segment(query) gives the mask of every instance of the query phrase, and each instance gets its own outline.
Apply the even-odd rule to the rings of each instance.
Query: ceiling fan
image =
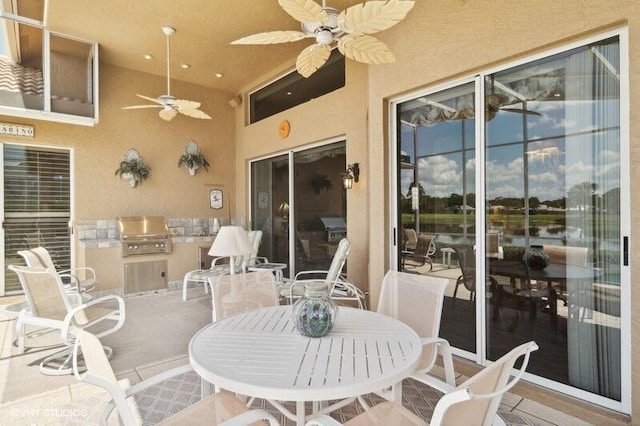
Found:
[[[153,98],[138,94],[137,96],[144,99],[156,103],[154,104],[139,105],[124,107],[121,109],[134,109],[157,108],[162,108],[158,115],[163,119],[168,121],[175,117],[178,113],[194,118],[201,119],[211,119],[211,117],[199,109],[201,103],[194,101],[178,99],[170,94],[170,48],[169,39],[171,35],[175,33],[175,29],[165,25],[162,30],[167,37],[167,93],[156,98]]]
[[[491,93],[485,97],[485,103],[487,120],[494,118],[497,112],[500,111],[541,116],[539,112],[522,108],[508,107],[514,103],[518,103],[519,101],[514,102],[510,101],[509,97],[503,94],[497,93],[495,91],[495,85],[499,84],[495,82],[495,78],[492,74],[491,79]]]
[[[256,34],[233,41],[231,44],[272,44],[298,41],[307,38],[315,38],[315,43],[303,50],[297,58],[296,67],[299,73],[305,78],[310,76],[328,61],[332,47],[336,45],[343,55],[355,61],[371,64],[391,63],[395,61],[394,55],[384,43],[373,36],[369,35],[390,28],[403,19],[416,3],[412,0],[369,1],[352,6],[341,12],[326,6],[326,0],[322,0],[322,7],[313,0],[278,0],[279,5],[290,15],[302,24],[302,31],[275,31]]]

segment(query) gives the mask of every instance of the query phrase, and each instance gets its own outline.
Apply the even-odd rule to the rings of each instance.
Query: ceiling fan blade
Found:
[[[370,34],[385,30],[393,26],[405,18],[407,14],[413,7],[415,3],[414,1],[400,0],[390,0],[388,1],[368,1],[365,3],[352,6],[347,9],[340,14],[338,20],[340,28],[347,33],[355,33]]]
[[[298,21],[303,23],[308,22],[320,22],[324,23],[329,19],[328,15],[319,4],[312,0],[278,0],[279,5],[291,16]]]
[[[164,106],[164,103],[156,98],[153,98],[146,96],[138,94],[136,94],[137,96],[141,98],[158,104]]]
[[[196,108],[178,108],[178,112],[185,115],[193,118],[202,119],[211,119],[211,117],[207,114],[200,110]]]
[[[159,116],[163,119],[167,121],[169,121],[177,115],[177,110],[171,107],[166,107],[168,108],[165,108],[159,112]]]
[[[329,57],[331,52],[329,47],[318,44],[314,44],[302,50],[296,61],[296,67],[299,74],[306,78],[316,72],[319,68],[325,64]]]
[[[179,99],[174,99],[171,104],[175,107],[179,109],[196,109],[200,107],[201,103],[199,102],[187,100]]]
[[[523,109],[515,108],[500,108],[500,111],[510,112],[514,113],[527,114],[531,115],[542,116],[542,114],[536,111]]]
[[[163,106],[161,105],[137,105],[133,106],[124,107],[121,109],[138,109],[157,108],[163,108]]]
[[[341,37],[338,41],[338,50],[345,56],[356,61],[369,64],[379,64],[396,62],[393,54],[383,42],[369,35],[361,35],[353,36],[349,35]]]
[[[273,31],[269,32],[260,33],[244,37],[240,39],[231,42],[231,44],[248,44],[252,45],[261,44],[272,44],[290,42],[295,42],[310,36],[300,31]]]

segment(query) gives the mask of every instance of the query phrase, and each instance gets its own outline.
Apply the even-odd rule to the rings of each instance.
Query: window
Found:
[[[70,268],[70,232],[69,228],[70,212],[70,151],[5,144],[3,149],[4,161],[4,259],[9,264],[23,264],[22,259],[17,255],[17,251],[42,246],[48,249],[58,270]],[[17,275],[4,267],[4,291],[9,293],[21,291]]]
[[[3,12],[0,18],[0,114],[87,125],[94,125],[97,119],[97,82],[96,78],[98,70],[97,44],[51,33],[36,19],[16,15],[10,12]],[[31,7],[17,12],[37,15],[37,7]],[[26,1],[25,6],[33,3]]]
[[[335,49],[325,65],[308,78],[302,77],[298,72],[294,71],[258,90],[250,94],[250,123],[256,122],[341,88],[345,86],[345,58]]]

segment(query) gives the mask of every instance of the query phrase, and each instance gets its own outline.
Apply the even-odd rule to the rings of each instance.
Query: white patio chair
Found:
[[[230,265],[222,262],[230,257],[215,257],[211,263],[210,268],[206,269],[199,269],[187,272],[183,279],[183,300],[187,301],[187,291],[189,282],[193,282],[202,283],[207,294],[209,291],[209,278],[213,276],[230,274]],[[236,273],[245,272],[248,265],[254,264],[259,261],[266,261],[266,259],[257,257],[257,253],[262,239],[262,231],[259,230],[255,231],[248,231],[248,237],[253,247],[253,251],[243,256],[236,262],[234,262],[234,270]]]
[[[111,295],[93,299],[83,303],[80,293],[68,293],[65,289],[59,275],[52,269],[25,267],[10,265],[9,269],[17,274],[24,290],[29,307],[24,309],[19,313],[16,323],[16,333],[18,337],[18,350],[21,355],[25,349],[25,338],[41,336],[51,332],[61,332],[60,344],[69,344],[69,329],[82,329],[95,326],[100,330],[96,337],[101,337],[111,334],[121,328],[126,318],[124,301],[120,296]],[[71,347],[68,347],[47,357],[40,364],[40,371],[46,375],[63,375],[72,373],[71,360]],[[27,324],[42,328],[27,335],[26,329]],[[112,349],[104,347],[108,357],[112,356]]]
[[[364,303],[365,299],[364,294],[360,289],[348,280],[346,276],[342,271],[347,259],[350,247],[350,242],[347,238],[343,238],[339,242],[328,270],[310,270],[298,272],[293,279],[286,283],[280,291],[281,295],[287,298],[290,304],[296,299],[302,296],[304,291],[304,287],[301,281],[307,281],[311,279],[316,278],[332,282],[331,296],[333,300],[344,301],[355,301],[359,308],[364,309]]]
[[[259,272],[249,272],[242,274],[233,274],[212,276],[209,279],[212,290],[212,321],[216,321],[245,311],[270,306],[275,306],[279,305],[277,289],[274,275],[269,271],[263,271]]]
[[[520,379],[524,373],[528,364],[531,352],[538,349],[537,343],[531,341],[515,348],[492,364],[479,372],[443,396],[435,406],[430,422],[425,421],[401,405],[391,402],[384,402],[377,405],[347,422],[343,425],[354,426],[389,425],[457,425],[474,426],[505,425],[504,421],[496,413],[503,395],[513,387]],[[335,426],[341,424],[331,417],[325,415],[307,422],[305,426]],[[516,361],[524,355],[522,365],[511,381],[509,380]]]
[[[444,293],[449,281],[445,279],[390,270],[384,276],[377,312],[399,320],[411,327],[420,336],[423,346],[421,360],[416,370],[411,377],[439,390],[445,392],[455,387],[455,374],[450,346],[447,340],[439,337],[439,333]],[[401,401],[402,383],[398,383],[389,390],[382,390],[380,394],[390,400]],[[445,382],[429,374],[435,365],[438,355],[442,357],[445,373]]]
[[[112,399],[105,408],[102,415],[101,424],[106,425],[112,410],[116,408],[121,421],[125,426],[142,425],[142,420],[136,405],[129,397],[160,383],[172,377],[192,371],[191,365],[181,366],[159,374],[126,388],[121,387],[106,357],[96,336],[78,329],[73,350],[73,365],[74,373],[78,380],[98,386],[108,391]],[[230,393],[224,392],[219,392],[206,397],[165,420],[159,424],[164,425],[222,425],[235,426],[252,424],[261,420],[267,420],[269,425],[279,425],[278,421],[270,414],[263,410],[249,410],[243,402]],[[80,373],[78,365],[78,361],[80,350],[86,365],[86,372]]]
[[[94,269],[89,267],[79,267],[70,269],[57,271],[62,279],[68,278],[70,282],[64,286],[68,289],[83,292],[94,290],[98,283]],[[51,269],[56,270],[55,265],[47,249],[43,247],[38,247],[30,249],[16,252],[24,259],[27,266],[32,267],[38,267],[46,269]],[[84,276],[84,279],[79,278],[80,274]]]

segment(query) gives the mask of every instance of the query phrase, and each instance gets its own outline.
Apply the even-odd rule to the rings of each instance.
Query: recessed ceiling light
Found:
[[[223,74],[221,73],[217,73],[214,75],[218,78],[222,78],[223,76]]]
[[[286,93],[289,97],[290,95],[291,97],[292,93],[291,91],[287,91]]]
[[[144,57],[144,59],[149,60],[153,59],[153,56],[149,54],[145,54]]]
[[[189,69],[190,67],[190,65],[185,63],[181,64],[181,67],[184,69]]]

